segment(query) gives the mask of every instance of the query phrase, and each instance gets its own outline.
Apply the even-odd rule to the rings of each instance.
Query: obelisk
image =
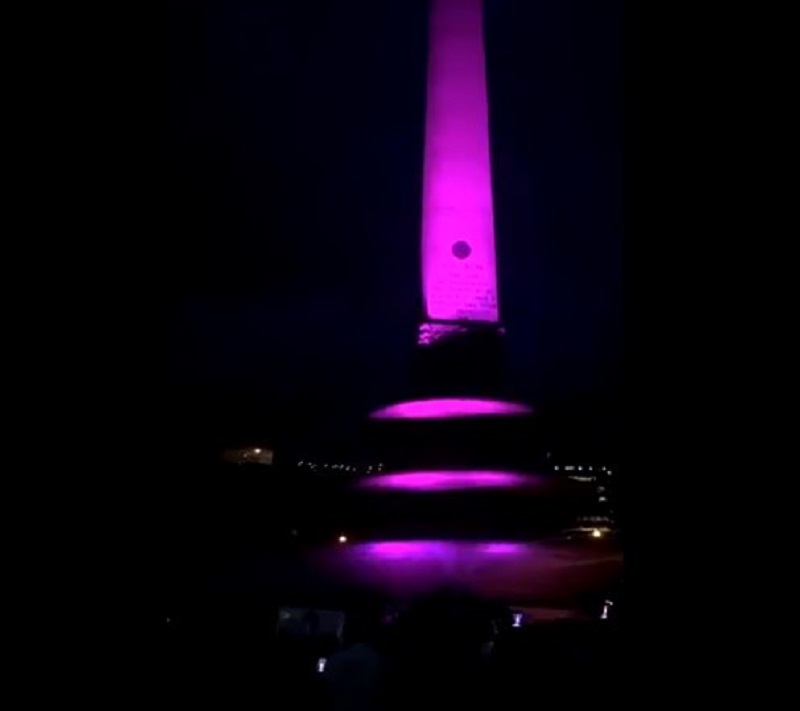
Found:
[[[489,114],[482,0],[430,0],[423,176],[421,253],[424,312],[418,335],[419,351],[414,355],[413,400],[376,411],[373,417],[400,418],[442,418],[530,413],[529,407],[507,402],[504,393],[500,320],[499,316],[489,129]]]
[[[425,343],[425,333],[435,339],[449,331],[445,324],[463,322],[495,324],[499,321],[489,134],[489,122],[483,27],[482,0],[432,0],[430,18],[423,190],[422,260],[425,315],[429,325],[421,331],[421,342]]]

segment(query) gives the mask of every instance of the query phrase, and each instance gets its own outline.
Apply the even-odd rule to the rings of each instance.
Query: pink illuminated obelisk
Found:
[[[431,7],[425,141],[422,242],[423,285],[426,316],[430,322],[469,322],[497,323],[499,319],[496,276],[487,94],[482,14],[482,0],[432,0]]]
[[[374,419],[446,419],[470,417],[501,417],[531,413],[527,405],[507,401],[503,395],[502,353],[497,288],[487,86],[484,45],[482,0],[431,0],[428,59],[426,121],[423,177],[422,270],[425,313],[420,327],[414,377],[417,398],[373,411]]]

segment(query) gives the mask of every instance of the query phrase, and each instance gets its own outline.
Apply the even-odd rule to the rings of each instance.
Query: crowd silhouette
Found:
[[[224,631],[207,620],[188,631],[175,633],[168,647],[164,673],[176,701],[198,700],[223,703],[229,708],[316,709],[327,711],[406,711],[414,707],[515,709],[536,704],[551,709],[565,709],[585,701],[614,703],[619,656],[619,625],[616,619],[570,620],[515,626],[513,612],[462,594],[444,591],[399,609],[376,608],[349,612],[341,634],[317,631],[310,622],[304,634],[273,627],[269,637],[256,624],[249,630],[245,615],[234,630]]]

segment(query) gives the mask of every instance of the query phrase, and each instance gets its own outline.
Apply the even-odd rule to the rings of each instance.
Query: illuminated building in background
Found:
[[[274,457],[274,452],[271,448],[255,446],[249,447],[240,447],[223,450],[221,457],[223,462],[231,464],[249,464],[272,465]]]

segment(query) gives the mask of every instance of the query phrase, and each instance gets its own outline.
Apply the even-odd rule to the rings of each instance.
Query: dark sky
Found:
[[[174,279],[169,294],[168,382],[177,399],[222,410],[274,424],[307,412],[343,421],[404,393],[421,305],[419,266],[427,2],[420,0],[170,0],[168,23],[168,158],[164,180],[169,197],[163,260]],[[621,23],[619,3],[588,0],[487,0],[487,41],[501,314],[506,326],[509,377],[526,400],[598,408],[615,400],[621,359]]]

